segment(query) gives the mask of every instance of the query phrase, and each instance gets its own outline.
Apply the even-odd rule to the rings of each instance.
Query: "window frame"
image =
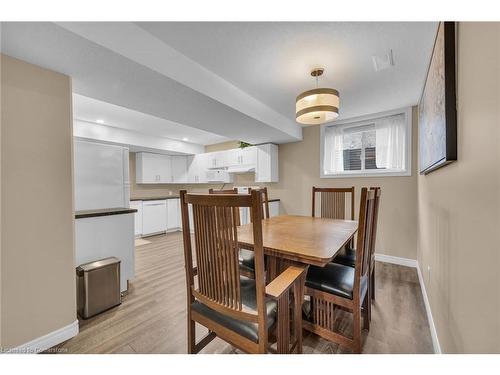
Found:
[[[340,178],[363,177],[389,177],[412,176],[412,107],[408,107],[362,116],[328,123],[320,125],[320,178]],[[392,171],[383,169],[377,170],[352,171],[344,171],[341,173],[324,173],[324,166],[325,138],[325,129],[329,126],[340,126],[344,128],[354,127],[372,124],[377,118],[390,116],[399,114],[405,114],[406,138],[406,157],[407,163],[405,171]]]

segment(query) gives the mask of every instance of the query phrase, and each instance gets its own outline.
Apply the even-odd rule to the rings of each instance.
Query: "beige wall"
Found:
[[[15,347],[72,323],[76,320],[73,230],[72,166],[72,141],[71,82],[69,77],[2,55],[1,172],[2,189],[1,194],[2,209],[1,214],[1,285],[2,289],[1,320],[1,343],[4,348]]]
[[[458,161],[432,173],[418,178],[418,208],[419,214],[418,259],[425,283],[438,335],[443,352],[500,352],[500,237],[500,136],[500,23],[460,23],[458,31],[457,88],[458,104]]]

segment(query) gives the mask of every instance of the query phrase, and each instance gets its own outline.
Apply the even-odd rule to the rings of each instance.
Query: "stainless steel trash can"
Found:
[[[121,303],[120,282],[120,260],[114,257],[111,257],[80,265],[76,268],[77,286],[77,310],[79,315],[85,319],[92,317]]]

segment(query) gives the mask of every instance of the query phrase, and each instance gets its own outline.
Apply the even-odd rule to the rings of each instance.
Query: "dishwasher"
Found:
[[[166,200],[151,200],[147,201],[143,201],[142,208],[142,236],[148,236],[165,232],[167,228],[167,211]]]

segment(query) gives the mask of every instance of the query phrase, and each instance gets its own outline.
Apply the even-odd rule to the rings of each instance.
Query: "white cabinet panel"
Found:
[[[224,152],[225,156],[226,166],[228,167],[247,166],[255,166],[257,161],[257,150],[255,146],[250,146],[252,147],[248,147],[241,149],[235,149],[229,150]]]
[[[226,166],[226,159],[225,161],[226,152],[218,152],[206,153],[206,168],[222,168]]]
[[[121,260],[120,271],[120,289],[122,292],[127,290],[127,280],[133,280],[135,273],[135,256],[134,237],[133,233],[134,229],[134,216],[131,214],[122,214],[76,219],[75,222],[75,267],[85,263],[113,256]]]
[[[172,176],[172,183],[188,183],[188,171],[187,156],[171,156]]]
[[[128,159],[128,149],[118,146],[97,143],[78,140],[74,142],[74,170],[75,210],[85,210],[120,207],[127,207],[129,200]]]
[[[166,231],[167,227],[167,209],[165,200],[156,200],[152,201],[143,201],[143,221],[143,236],[145,236]]]
[[[134,215],[134,233],[136,237],[142,235],[142,201],[131,201],[130,204],[130,208],[137,209],[137,211]]]
[[[278,155],[278,146],[273,144],[265,144],[263,145],[256,146],[257,150],[257,162],[255,174],[255,182],[279,182]]]
[[[136,183],[168,183],[172,182],[172,172],[171,157],[167,155],[141,152],[136,154]]]
[[[180,199],[167,199],[167,230],[170,231],[179,229],[181,225],[180,224]]]
[[[188,183],[207,183],[206,176],[207,166],[207,154],[196,154],[198,155],[189,156],[187,160],[188,162]]]

